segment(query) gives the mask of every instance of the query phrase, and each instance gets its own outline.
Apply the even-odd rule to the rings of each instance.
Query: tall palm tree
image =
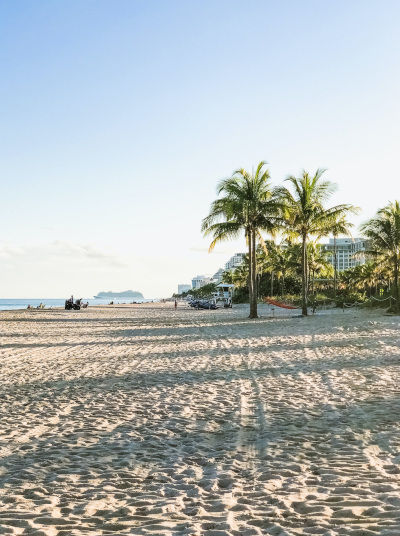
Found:
[[[280,188],[280,194],[284,204],[284,218],[286,222],[288,236],[301,238],[302,250],[302,315],[308,315],[308,285],[309,277],[308,270],[307,247],[310,236],[318,238],[328,235],[340,219],[344,219],[350,212],[355,212],[355,208],[347,204],[343,204],[325,209],[324,204],[334,191],[334,185],[329,181],[321,181],[324,170],[319,168],[313,176],[304,170],[299,178],[291,176],[287,180],[292,188],[293,192],[288,188],[284,187]]]
[[[394,304],[391,308],[394,312],[399,313],[400,309],[399,279],[400,263],[400,202],[396,200],[378,211],[375,217],[371,219],[360,227],[365,236],[370,240],[369,253],[378,258],[388,259],[392,265],[393,283],[393,292]]]
[[[256,252],[257,240],[262,230],[272,233],[278,220],[279,203],[275,191],[271,186],[269,170],[265,167],[266,163],[262,160],[258,165],[255,173],[250,173],[243,169],[235,171],[232,176],[221,181],[217,187],[217,194],[222,195],[211,204],[209,215],[202,221],[202,230],[206,236],[210,234],[213,238],[208,251],[212,251],[215,245],[222,240],[234,239],[244,232],[248,247],[249,265],[250,276],[248,281],[250,301],[250,318],[257,318],[257,285]]]

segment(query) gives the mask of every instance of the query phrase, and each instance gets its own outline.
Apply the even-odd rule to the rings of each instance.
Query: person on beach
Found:
[[[174,308],[177,309],[177,301],[175,298],[174,304]]]

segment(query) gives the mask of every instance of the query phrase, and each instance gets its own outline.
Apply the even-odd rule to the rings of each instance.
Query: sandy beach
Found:
[[[91,534],[243,536],[258,535],[400,535],[400,319],[379,312],[339,311],[307,318],[267,318],[267,307],[260,306],[261,320],[247,321],[245,305],[230,310],[196,311],[181,307],[175,312],[171,304],[142,306],[92,308],[80,311],[24,311],[0,313],[0,534],[61,536]]]

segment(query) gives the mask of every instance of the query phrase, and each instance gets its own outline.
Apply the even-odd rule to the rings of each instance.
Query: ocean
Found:
[[[32,307],[36,307],[43,303],[46,308],[55,307],[64,307],[65,303],[65,298],[60,298],[24,299],[13,299],[0,299],[0,310],[7,310],[26,309],[29,305]],[[131,298],[105,299],[83,298],[83,302],[89,302],[89,306],[98,305],[108,305],[112,300],[115,304],[122,303],[132,303],[132,301],[136,301],[137,303],[159,301],[150,299],[134,300]]]

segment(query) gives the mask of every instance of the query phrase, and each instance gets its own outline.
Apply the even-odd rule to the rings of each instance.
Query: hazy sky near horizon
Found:
[[[357,224],[374,214],[377,208],[400,196],[398,158],[400,135],[400,4],[397,0],[275,1],[205,0],[201,2],[167,0],[1,1],[0,6],[0,138],[1,209],[0,214],[0,297],[62,297],[70,294],[90,296],[102,290],[138,289],[148,297],[167,296],[198,273],[214,273],[236,251],[245,250],[244,241],[220,244],[212,254],[207,253],[208,241],[201,236],[200,224],[215,196],[215,183],[239,167],[251,168],[263,159],[268,161],[274,183],[279,183],[289,174],[298,174],[304,169],[329,168],[325,176],[339,185],[332,202],[349,202],[363,207],[363,213],[353,221]]]

